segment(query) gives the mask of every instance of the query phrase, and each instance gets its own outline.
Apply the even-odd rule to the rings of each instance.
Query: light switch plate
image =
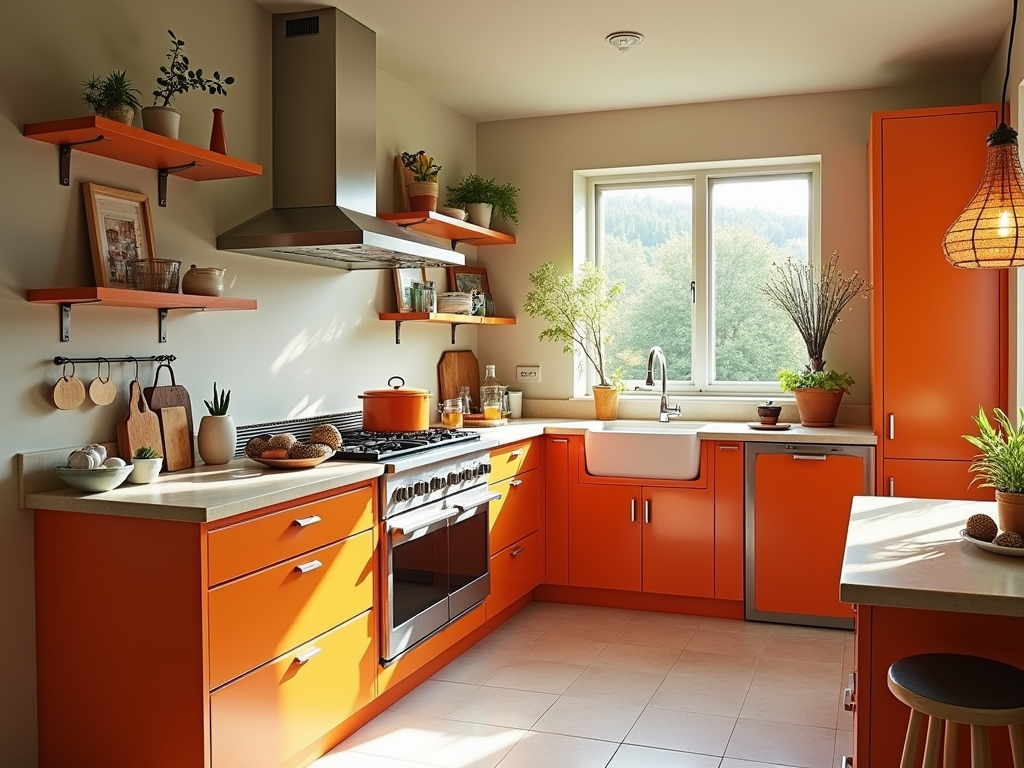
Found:
[[[541,382],[541,366],[516,366],[516,383],[537,383]]]

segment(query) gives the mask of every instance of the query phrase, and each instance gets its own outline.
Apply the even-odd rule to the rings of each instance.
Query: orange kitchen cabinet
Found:
[[[642,488],[642,588],[643,592],[710,598],[715,596],[715,570],[714,566],[715,534],[714,497],[705,490],[647,487]]]
[[[642,579],[640,488],[636,486],[619,486],[576,484],[571,489],[568,514],[569,537],[568,550],[568,582],[570,586],[636,591],[641,591]]]
[[[538,443],[533,440],[527,440],[501,446],[490,452],[490,458],[491,470],[489,478],[491,483],[506,479],[520,473],[535,469],[539,466],[540,460],[539,455],[541,450]]]
[[[541,520],[541,476],[539,470],[530,470],[490,485],[490,490],[501,494],[501,499],[490,502],[490,554],[494,554],[526,536],[538,530]]]
[[[575,447],[568,437],[547,437],[545,445],[545,507],[544,511],[545,547],[545,559],[544,584],[567,585],[569,581],[569,511],[570,467],[576,466],[574,453]]]
[[[716,442],[714,448],[715,475],[714,486],[714,596],[719,599],[734,600],[744,600],[744,451],[742,442]]]
[[[988,412],[997,405],[1005,410],[1007,398],[1008,325],[1007,270],[957,270],[946,262],[942,248],[943,234],[974,194],[986,164],[986,136],[998,125],[999,105],[987,105],[879,113],[873,115],[870,148],[871,164],[872,290],[873,426],[879,438],[876,493],[889,494],[888,476],[882,463],[891,460],[969,460],[975,451],[961,436],[977,430],[971,418],[982,405]],[[949,494],[949,498],[967,498],[965,488],[938,480],[929,495]],[[895,483],[895,492],[902,496],[911,493],[903,483]]]
[[[887,459],[882,462],[882,493],[886,495],[913,498],[993,500],[993,489],[969,485],[974,477],[969,471],[970,460],[927,460]]]
[[[491,592],[486,601],[486,618],[490,619],[499,614],[520,598],[528,594],[540,583],[543,563],[539,534],[535,531],[490,557]]]

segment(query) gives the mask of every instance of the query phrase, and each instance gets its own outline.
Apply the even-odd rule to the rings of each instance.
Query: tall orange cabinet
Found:
[[[977,431],[971,417],[980,408],[1007,407],[1007,271],[954,269],[945,259],[941,244],[945,232],[976,191],[986,164],[986,136],[998,125],[999,105],[987,105],[879,113],[873,115],[870,144],[872,255],[872,382],[873,426],[878,438],[876,494],[932,498],[991,498],[991,491],[969,487],[968,467],[974,450],[961,436]]]

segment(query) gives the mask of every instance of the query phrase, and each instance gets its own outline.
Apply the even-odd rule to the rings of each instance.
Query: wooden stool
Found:
[[[970,725],[972,768],[992,768],[986,726],[1008,726],[1014,768],[1024,768],[1024,670],[995,660],[970,655],[937,653],[910,656],[893,663],[888,670],[888,687],[895,697],[912,708],[900,768],[912,768],[925,715],[929,717],[922,768],[937,768],[940,741],[945,721],[949,721],[950,727],[945,728],[943,768],[955,768],[958,746],[958,723]]]

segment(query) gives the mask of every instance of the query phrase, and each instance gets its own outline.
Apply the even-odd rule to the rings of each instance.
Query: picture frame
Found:
[[[459,266],[457,267],[447,267],[447,273],[449,290],[455,292],[463,292],[467,293],[473,291],[481,292],[490,295],[490,291],[486,269],[481,267]]]
[[[427,283],[426,268],[397,268],[392,270],[394,279],[396,297],[397,311],[401,313],[413,312],[410,295],[411,287],[414,282]]]
[[[130,259],[156,259],[155,253],[151,205],[147,195],[86,182],[83,186],[90,243],[97,287],[129,289],[125,264]]]

